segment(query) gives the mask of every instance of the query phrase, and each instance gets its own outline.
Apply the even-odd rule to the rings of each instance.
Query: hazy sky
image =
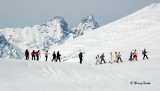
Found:
[[[32,26],[37,24],[41,24],[45,23],[56,16],[60,16],[64,17],[70,28],[76,27],[79,24],[83,17],[85,17],[90,14],[93,14],[96,20],[100,25],[104,25],[108,23],[123,17],[136,11],[144,7],[153,3],[160,3],[160,0],[0,0],[0,28],[11,27],[19,27]]]

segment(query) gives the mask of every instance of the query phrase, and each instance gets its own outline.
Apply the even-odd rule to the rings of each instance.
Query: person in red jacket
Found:
[[[38,62],[39,60],[40,54],[40,50],[38,50],[37,52],[36,50],[36,56]]]
[[[136,48],[133,54],[133,60],[136,60],[137,62],[137,55]]]
[[[34,49],[31,53],[32,59],[33,60],[35,60],[35,53]]]

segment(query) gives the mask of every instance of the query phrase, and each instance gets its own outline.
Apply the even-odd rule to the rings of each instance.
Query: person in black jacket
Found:
[[[148,53],[145,48],[143,52],[142,50],[143,58],[144,61],[146,56],[147,60],[148,58],[147,53]]]
[[[53,60],[56,62],[56,55],[55,50],[52,55],[53,57],[54,58],[51,60],[53,63]]]
[[[56,63],[59,59],[59,62],[61,62],[60,56],[62,55],[59,53],[59,50],[57,53],[57,59]]]
[[[103,60],[104,63],[106,63],[104,59],[105,55],[104,57],[104,53],[100,56],[101,60],[101,64]]]
[[[81,51],[79,54],[80,64],[82,64],[83,59],[83,55]]]
[[[29,52],[27,48],[25,52],[26,60],[29,60]]]

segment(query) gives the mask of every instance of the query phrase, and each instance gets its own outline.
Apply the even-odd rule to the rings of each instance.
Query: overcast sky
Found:
[[[19,27],[32,26],[37,24],[41,24],[45,23],[56,16],[60,16],[64,17],[70,28],[76,27],[80,22],[82,18],[88,16],[89,14],[93,14],[95,18],[95,19],[101,26],[130,14],[144,7],[153,3],[160,3],[160,0],[0,0],[0,28],[11,27]]]

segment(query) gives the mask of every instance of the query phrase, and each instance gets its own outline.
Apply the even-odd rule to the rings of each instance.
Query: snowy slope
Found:
[[[99,66],[89,65],[66,64],[62,63],[42,62],[31,61],[13,60],[4,59],[0,59],[0,89],[3,91],[54,91],[107,91],[159,91],[160,77],[159,67],[160,61],[158,60],[153,60],[123,63],[119,64],[107,64]],[[150,84],[141,84],[143,85],[137,84],[130,84],[135,81],[142,83],[145,81],[145,83],[152,83]]]
[[[94,31],[88,32],[88,33],[73,40],[71,40],[63,44],[63,45],[52,48],[51,53],[55,50],[60,50],[64,56],[66,58],[63,60],[68,60],[72,59],[73,62],[78,62],[78,58],[77,56],[79,52],[80,51],[84,52],[84,59],[86,63],[93,64],[95,61],[95,55],[105,53],[106,57],[106,60],[110,61],[110,52],[114,52],[116,51],[121,52],[123,60],[128,62],[129,55],[132,50],[137,49],[138,53],[138,58],[142,60],[142,51],[145,47],[149,52],[149,56],[159,58],[158,54],[160,54],[160,51],[158,51],[160,48],[160,36],[159,38],[160,32],[160,16],[160,4],[153,4],[151,5],[146,7],[132,14],[114,22],[103,26],[99,28]]]
[[[49,51],[49,61],[51,60],[53,51],[59,51],[62,55],[62,59],[65,60],[63,63],[47,62],[43,62],[44,58],[42,55],[41,61],[21,60],[0,59],[0,90],[5,91],[54,91],[91,91],[159,91],[160,80],[160,73],[159,69],[160,59],[159,55],[160,53],[160,36],[160,25],[160,4],[153,4],[128,16],[109,24],[103,26],[93,31],[88,32],[82,36],[80,36],[75,39],[70,39],[62,45],[53,45]],[[110,61],[110,52],[114,52],[116,51],[121,52],[123,62],[110,64],[95,65],[95,56],[98,54],[105,53],[105,57],[106,61]],[[128,61],[130,51],[135,50],[133,49],[137,49],[138,55],[138,61],[134,61],[132,62]],[[142,53],[141,53],[144,48],[147,48],[149,60],[142,60]],[[79,60],[77,56],[81,50],[84,54],[84,60],[82,65],[79,65]],[[134,81],[140,83],[148,82],[152,84],[134,84]]]

